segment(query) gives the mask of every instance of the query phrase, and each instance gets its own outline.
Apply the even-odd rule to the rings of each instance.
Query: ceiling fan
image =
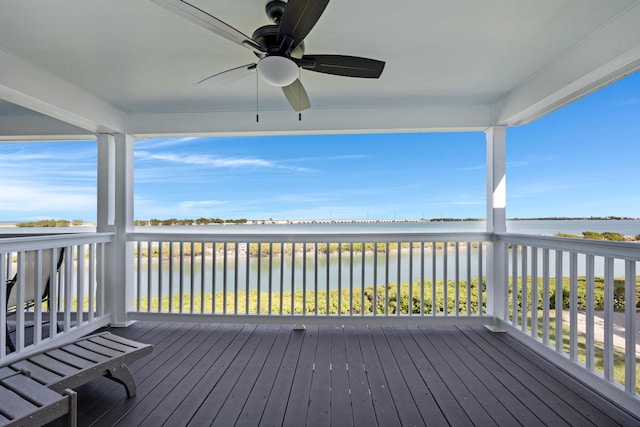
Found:
[[[299,79],[299,68],[332,75],[362,78],[379,78],[384,68],[385,62],[367,58],[341,55],[304,55],[304,39],[315,25],[328,4],[329,0],[290,0],[286,2],[279,0],[272,0],[267,3],[265,8],[267,16],[274,24],[266,25],[259,28],[249,37],[227,24],[199,8],[183,0],[150,0],[200,26],[253,51],[258,58],[257,63],[248,64],[220,72],[197,83],[219,83],[231,81],[256,71],[261,78],[271,85],[281,87],[288,102],[295,111],[300,111],[310,107],[310,102],[307,94]]]

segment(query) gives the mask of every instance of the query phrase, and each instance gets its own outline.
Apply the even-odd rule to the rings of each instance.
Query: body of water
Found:
[[[226,234],[245,233],[249,234],[256,233],[289,233],[298,232],[303,233],[342,232],[414,232],[418,233],[427,232],[437,233],[448,232],[482,232],[486,230],[486,223],[482,221],[454,221],[450,222],[406,222],[384,223],[344,223],[278,224],[255,224],[196,226],[154,226],[134,227],[137,232],[183,232],[188,233],[209,232]],[[507,231],[515,233],[553,236],[557,233],[581,235],[583,231],[607,232],[616,232],[628,236],[635,236],[640,234],[640,220],[507,220]]]
[[[487,224],[483,221],[423,222],[348,223],[282,224],[256,224],[193,226],[153,226],[135,227],[135,231],[139,232],[222,233],[248,233],[276,233],[304,232],[312,233],[349,231],[360,232],[480,232],[485,231]],[[507,220],[507,232],[540,235],[554,235],[558,233],[581,235],[583,231],[608,232],[617,232],[627,236],[635,236],[640,234],[640,219],[636,220]],[[82,226],[59,228],[36,227],[32,228],[0,227],[0,235],[46,234],[63,233],[94,232],[96,227],[86,225]]]

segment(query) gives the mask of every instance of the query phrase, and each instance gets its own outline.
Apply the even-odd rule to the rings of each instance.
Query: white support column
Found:
[[[506,126],[495,126],[485,130],[487,153],[486,157],[487,167],[487,219],[487,232],[506,232],[506,157],[505,153],[506,131]],[[506,261],[507,249],[504,244],[491,243],[487,250],[487,314],[503,319],[507,313],[507,306],[506,302],[508,273]]]
[[[98,148],[97,194],[97,232],[103,232],[114,231],[115,227],[115,147],[115,137],[111,134],[97,134]]]
[[[506,152],[505,148],[506,134],[506,126],[495,126],[486,130],[487,166],[487,232],[506,232]]]
[[[98,232],[115,232],[113,243],[107,247],[105,255],[104,273],[105,305],[106,310],[111,313],[111,326],[125,326],[129,323],[127,319],[127,310],[133,305],[133,248],[126,240],[126,234],[133,230],[133,182],[134,140],[133,136],[122,134],[114,135],[98,135],[98,145]]]

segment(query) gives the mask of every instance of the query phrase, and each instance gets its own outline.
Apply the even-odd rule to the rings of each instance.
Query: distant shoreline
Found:
[[[303,224],[371,224],[416,223],[445,222],[486,222],[485,218],[455,218],[443,217],[441,218],[425,218],[413,219],[409,218],[397,219],[276,219],[226,220],[212,219],[208,221],[204,218],[195,219],[135,220],[134,226],[187,226],[194,225],[219,226],[242,225],[280,225]],[[640,218],[619,216],[592,217],[558,217],[508,218],[507,221],[640,221]],[[72,224],[67,220],[49,220],[59,222],[69,222],[65,226],[39,225],[43,222],[48,220],[27,222],[15,221],[0,221],[0,228],[32,228],[37,227],[50,228],[95,227],[96,223],[91,221]]]

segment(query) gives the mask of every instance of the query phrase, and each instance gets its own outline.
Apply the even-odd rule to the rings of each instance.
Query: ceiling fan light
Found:
[[[279,87],[287,86],[294,82],[299,77],[299,70],[297,64],[284,56],[272,55],[261,59],[257,65],[257,70],[262,79],[271,85]]]

